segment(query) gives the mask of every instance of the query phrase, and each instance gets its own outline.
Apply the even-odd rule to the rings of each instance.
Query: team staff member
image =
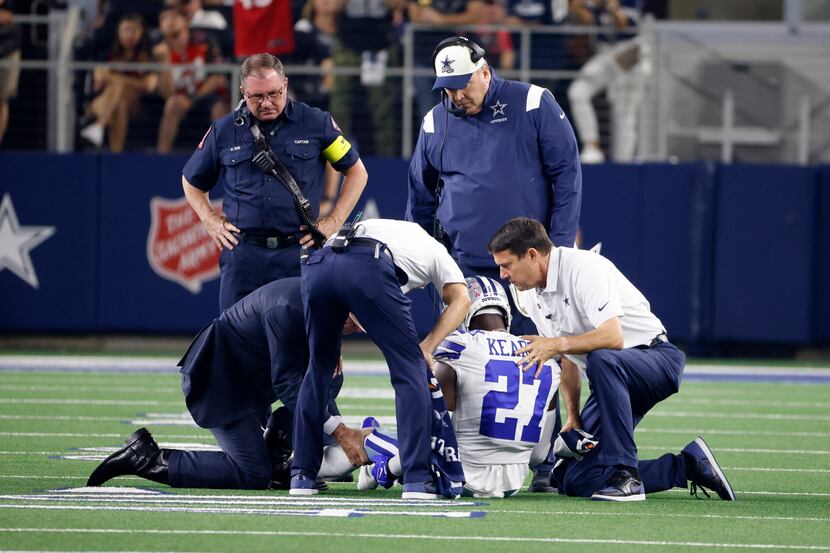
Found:
[[[533,85],[499,78],[488,65],[480,46],[463,37],[453,37],[438,44],[432,57],[436,77],[433,90],[443,89],[442,101],[425,115],[409,168],[409,194],[406,218],[417,223],[432,234],[435,215],[446,233],[453,256],[466,276],[482,275],[498,279],[498,272],[487,250],[487,240],[504,221],[516,216],[527,216],[541,221],[555,244],[573,247],[580,215],[582,181],[577,144],[570,124],[551,93],[546,89]],[[513,334],[533,333],[529,321],[513,307]]]
[[[563,353],[573,362],[562,364],[561,386],[568,417],[563,429],[580,428],[598,438],[599,448],[578,462],[569,458],[554,472],[561,493],[611,501],[637,501],[645,499],[645,494],[686,486],[686,482],[712,489],[724,500],[734,500],[734,494],[708,446],[700,437],[685,447],[679,455],[664,455],[657,460],[639,461],[634,440],[634,428],[651,408],[678,391],[685,362],[685,355],[670,343],[662,323],[651,311],[647,300],[610,261],[593,252],[553,246],[542,224],[527,218],[515,218],[504,224],[490,241],[489,248],[502,276],[523,290],[536,289],[536,299],[530,307],[531,316],[542,336],[524,336],[531,342],[516,353],[526,355],[520,363],[524,370],[537,370],[537,365]],[[579,412],[580,376],[577,366],[585,368],[591,391],[583,410]]]
[[[299,278],[286,278],[265,285],[225,311],[196,337],[181,361],[182,386],[188,411],[198,425],[211,430],[223,452],[160,449],[146,429],[139,429],[127,439],[126,446],[106,459],[90,476],[88,486],[98,486],[117,476],[131,474],[176,487],[243,489],[262,489],[271,485],[274,455],[283,453],[286,459],[290,452],[273,451],[280,442],[264,437],[262,428],[263,416],[277,398],[286,406],[274,413],[287,415],[289,434],[291,413],[295,408],[298,391],[307,366],[308,356]],[[328,411],[335,413],[330,424],[333,434],[354,464],[367,461],[361,442],[368,431],[348,429],[340,420],[334,400],[330,398]],[[268,426],[275,426],[274,432],[287,426],[279,417],[272,416]],[[331,378],[336,363],[330,367],[329,380],[335,380],[332,396],[338,391],[343,377]],[[281,483],[287,487],[287,469]]]
[[[470,304],[463,275],[444,248],[413,222],[375,219],[358,223],[347,245],[336,236],[331,245],[312,253],[302,266],[302,291],[310,353],[309,367],[299,392],[294,429],[295,452],[292,469],[291,494],[298,495],[315,493],[313,486],[321,464],[325,409],[331,383],[330,368],[339,358],[341,332],[351,311],[383,353],[388,365],[395,394],[396,416],[403,470],[404,498],[435,498],[438,493],[431,468],[431,437],[447,433],[446,439],[436,441],[446,445],[456,441],[451,429],[434,428],[432,400],[441,390],[430,393],[428,378],[432,353],[442,340],[463,321]],[[430,283],[439,291],[446,307],[430,333],[419,343],[406,293]],[[440,447],[447,463],[443,470],[450,473],[457,468],[457,476],[449,478],[460,485],[464,473],[457,459],[457,447]]]
[[[312,244],[311,233],[306,234],[292,196],[283,184],[258,169],[250,159],[258,152],[251,126],[258,125],[273,151],[296,181],[303,194],[308,198],[317,217],[323,191],[326,162],[345,175],[340,195],[332,211],[317,220],[317,226],[327,237],[339,228],[353,208],[364,188],[368,177],[357,151],[345,140],[330,114],[287,98],[287,80],[280,60],[269,54],[257,54],[246,59],[241,66],[241,89],[246,104],[212,125],[184,168],[182,181],[185,195],[210,235],[221,250],[220,310],[225,309],[252,291],[272,280],[299,275],[300,246]],[[224,190],[223,211],[221,216],[210,207],[209,192],[217,184]]]

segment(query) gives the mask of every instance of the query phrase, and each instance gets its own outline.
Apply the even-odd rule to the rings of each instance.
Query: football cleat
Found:
[[[732,501],[736,500],[735,494],[710,449],[702,437],[697,437],[694,441],[687,445],[681,452],[685,460],[686,470],[686,477],[690,482],[690,494],[697,496],[697,490],[700,489],[706,497],[710,497],[705,488],[712,490],[723,500]]]
[[[605,487],[595,492],[591,497],[592,500],[625,502],[638,501],[643,501],[646,499],[644,486],[640,479],[626,469],[618,469],[612,475],[606,483]]]
[[[369,428],[380,428],[380,423],[375,417],[369,416],[363,419],[361,426],[362,429]]]
[[[373,477],[372,472],[373,465],[364,465],[360,467],[357,485],[357,489],[360,491],[370,491],[376,489],[378,486],[378,481]]]
[[[372,458],[373,464],[362,466],[359,473],[358,486],[358,490],[370,490],[374,489],[379,485],[385,489],[391,488],[395,483],[396,477],[388,471],[389,456],[378,455]]]

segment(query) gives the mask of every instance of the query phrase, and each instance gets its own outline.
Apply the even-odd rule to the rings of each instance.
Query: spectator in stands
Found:
[[[157,149],[158,153],[167,153],[172,150],[181,121],[194,105],[209,104],[211,120],[215,120],[230,111],[227,95],[226,78],[219,74],[208,74],[204,65],[222,61],[218,46],[212,41],[199,39],[191,36],[185,15],[176,9],[166,9],[160,15],[160,30],[164,39],[154,50],[154,54],[172,64],[171,70],[162,73],[159,80],[159,91],[166,100],[159,131]]]
[[[234,54],[237,60],[260,53],[268,53],[278,56],[283,56],[293,53],[295,49],[293,26],[297,19],[293,14],[298,13],[304,0],[292,0],[291,2],[283,1],[254,2],[248,1],[237,1],[233,3],[233,21],[235,32]],[[296,5],[298,11],[291,13]]]
[[[636,30],[642,11],[643,0],[572,0],[571,9],[582,24],[592,23],[611,31],[598,35],[599,43],[596,54],[585,64],[568,90],[573,120],[582,144],[581,163],[597,163],[605,160],[605,155],[600,147],[597,116],[592,103],[592,97],[607,89],[612,115],[611,127],[613,160],[619,162],[633,161],[636,150],[637,137],[636,131],[639,109],[644,96],[647,76],[651,68],[647,59],[645,46],[636,36]]]
[[[338,19],[342,5],[342,0],[308,0],[303,8],[301,17],[294,26],[295,52],[283,57],[282,61],[288,65],[307,65],[322,68],[323,76],[313,75],[299,75],[292,78],[289,84],[289,91],[293,98],[323,110],[328,110],[330,95],[334,82],[332,53],[336,38]]]
[[[205,10],[201,0],[177,0],[178,6],[187,19],[190,29],[209,29],[222,31],[228,28],[228,23],[222,14],[215,10]]]
[[[547,27],[561,25],[566,22],[569,11],[568,0],[507,0],[507,15],[505,22],[512,25],[528,26],[532,29],[543,26]],[[536,32],[532,30],[531,35],[529,62],[532,70],[577,70],[582,64],[574,65],[570,58],[567,46],[567,34]],[[566,97],[565,91],[570,82],[565,83],[555,80],[533,78],[534,83],[549,89],[555,95],[560,106],[567,112]],[[513,40],[518,41],[519,37],[515,35]]]
[[[408,7],[408,14],[411,22],[420,24],[441,26],[452,25],[467,25],[483,23],[485,15],[485,3],[481,0],[409,0]],[[432,65],[432,53],[435,46],[442,40],[456,34],[451,30],[446,29],[438,31],[420,31],[415,34],[414,45],[416,67],[433,69]],[[433,77],[419,77],[414,79],[417,113],[418,117],[425,115],[440,99],[438,93],[432,91]],[[463,34],[469,36],[474,40],[478,40],[477,36],[464,32]]]
[[[233,46],[233,34],[224,15],[216,9],[205,9],[202,0],[170,0],[176,2],[173,7],[177,7],[186,16],[191,33],[195,37],[201,39],[206,35],[220,46],[223,58],[232,56]]]
[[[0,62],[8,63],[10,66],[0,67],[0,143],[1,145],[9,120],[9,100],[16,95],[20,70],[20,30],[15,24],[13,18],[13,6],[10,0],[0,0]]]
[[[358,78],[352,76],[340,75],[335,77],[334,88],[332,95],[331,110],[341,124],[346,135],[356,136],[364,152],[369,151],[375,155],[392,156],[398,155],[400,138],[393,103],[400,95],[396,81],[385,76],[388,65],[399,65],[399,50],[393,24],[394,11],[404,9],[404,0],[387,0],[372,2],[361,0],[345,0],[337,32],[338,39],[334,53],[334,64],[338,67],[361,67],[360,82],[365,88],[372,125],[358,128],[355,106],[359,88]]]
[[[158,74],[151,72],[118,70],[107,67],[97,67],[93,74],[93,88],[98,94],[88,107],[88,116],[93,117],[95,121],[81,131],[82,137],[97,147],[102,147],[106,127],[110,151],[123,152],[126,140],[130,117],[137,112],[141,96],[155,91],[158,83]],[[112,62],[129,62],[146,63],[152,61],[152,56],[142,17],[137,14],[123,15],[117,25],[116,34],[108,58]]]
[[[513,38],[510,32],[504,29],[492,31],[492,30],[477,30],[473,31],[478,38],[480,46],[494,59],[498,59],[498,69],[514,69],[516,54]],[[482,11],[482,23],[487,26],[499,24],[505,22],[507,12],[501,0],[484,0],[484,7]]]

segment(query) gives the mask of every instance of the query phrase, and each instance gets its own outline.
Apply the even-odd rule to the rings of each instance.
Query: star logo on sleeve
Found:
[[[55,233],[55,227],[47,226],[20,226],[10,195],[6,192],[0,204],[0,271],[8,269],[35,289],[39,288],[39,282],[30,255],[30,251]]]
[[[504,109],[507,105],[506,103],[502,104],[498,98],[496,103],[488,107],[493,111],[492,117],[497,117],[495,116],[499,115],[505,116]]]
[[[452,64],[453,64],[455,60],[450,60],[447,54],[444,59],[444,60],[441,61],[442,65],[441,72],[444,73],[453,73],[454,69],[452,68]]]

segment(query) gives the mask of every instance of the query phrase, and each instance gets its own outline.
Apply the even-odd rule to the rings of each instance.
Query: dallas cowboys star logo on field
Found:
[[[497,101],[494,105],[488,107],[493,110],[492,116],[494,117],[498,115],[505,115],[504,109],[508,104],[502,104],[498,98]]]
[[[456,60],[450,60],[448,56],[449,55],[446,55],[444,60],[441,61],[442,65],[441,72],[444,73],[453,73],[454,69],[452,68],[452,64]]]
[[[39,288],[39,282],[30,255],[30,251],[55,233],[55,227],[43,226],[20,226],[10,195],[6,192],[0,205],[0,273],[4,269],[8,269],[35,289]]]

